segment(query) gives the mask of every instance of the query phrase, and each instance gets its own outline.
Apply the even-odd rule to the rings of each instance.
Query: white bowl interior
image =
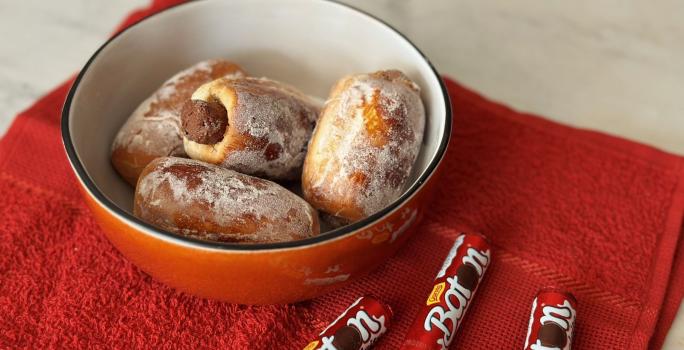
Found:
[[[207,58],[227,58],[243,66],[251,75],[268,77],[286,82],[309,94],[325,98],[333,84],[344,75],[393,68],[402,70],[422,88],[422,97],[428,114],[422,150],[414,167],[412,183],[424,172],[437,153],[445,128],[445,99],[438,80],[430,66],[418,51],[405,39],[390,28],[368,16],[335,2],[303,0],[234,0],[230,1],[206,0],[175,7],[136,25],[115,38],[93,58],[74,93],[69,112],[69,127],[74,149],[85,170],[102,193],[123,210],[131,212],[133,189],[115,172],[110,162],[110,146],[116,133],[137,105],[152,93],[167,79],[182,69]]]

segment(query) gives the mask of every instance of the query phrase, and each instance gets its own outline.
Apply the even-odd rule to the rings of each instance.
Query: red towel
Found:
[[[523,345],[532,300],[538,288],[551,284],[572,290],[579,302],[575,349],[642,349],[659,347],[684,294],[682,251],[675,257],[684,209],[683,159],[648,147],[595,132],[574,129],[509,109],[448,81],[455,117],[453,140],[445,162],[446,169],[439,194],[419,230],[398,254],[372,273],[344,289],[311,301],[292,305],[250,307],[205,300],[179,293],[151,279],[125,260],[106,240],[80,197],[60,141],[59,128],[60,109],[69,85],[62,85],[19,116],[0,144],[0,348],[147,348],[300,349],[359,295],[373,293],[393,306],[396,321],[377,349],[397,349],[416,311],[431,289],[430,283],[459,229],[483,231],[493,242],[494,260],[451,349],[519,349]],[[136,13],[136,19],[169,4],[160,1],[146,11]]]

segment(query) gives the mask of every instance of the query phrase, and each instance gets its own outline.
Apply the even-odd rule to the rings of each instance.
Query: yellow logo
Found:
[[[440,300],[445,289],[445,282],[441,282],[441,283],[434,285],[433,289],[428,298],[426,304],[429,306],[440,302]]]
[[[315,341],[313,341],[306,346],[303,350],[314,350],[319,343],[319,341],[317,340]]]

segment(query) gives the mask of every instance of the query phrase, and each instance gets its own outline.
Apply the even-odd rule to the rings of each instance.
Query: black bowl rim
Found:
[[[170,240],[174,243],[207,249],[226,251],[237,251],[246,252],[295,248],[303,248],[340,238],[372,224],[401,206],[422,187],[427,180],[432,176],[444,157],[451,136],[452,118],[451,103],[445,84],[431,62],[419,48],[398,30],[379,18],[353,6],[332,0],[326,1],[349,9],[376,21],[383,25],[397,34],[413,47],[421,56],[429,66],[440,85],[445,105],[445,128],[436,155],[418,179],[396,200],[389,206],[358,222],[332,230],[316,236],[300,240],[274,243],[259,243],[255,244],[214,242],[201,240],[176,234],[159,229],[143,221],[128,213],[109,200],[97,187],[86,171],[77,155],[71,139],[69,128],[69,113],[74,96],[79,84],[89,67],[104,48],[123,33],[149,19],[172,9],[202,0],[193,0],[174,5],[137,21],[114,35],[102,44],[88,60],[76,78],[69,91],[62,109],[61,129],[62,139],[68,158],[79,179],[89,192],[101,205],[127,221],[127,225],[135,224],[163,239]]]

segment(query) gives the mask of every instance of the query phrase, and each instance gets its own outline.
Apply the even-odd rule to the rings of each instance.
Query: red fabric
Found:
[[[668,286],[658,322],[653,336],[651,340],[650,349],[660,349],[663,345],[664,341],[677,313],[680,304],[684,295],[684,240],[680,237],[672,271],[670,275],[670,281]]]
[[[519,349],[523,346],[531,301],[538,287],[552,284],[572,290],[579,302],[575,349],[642,349],[659,347],[684,294],[682,248],[674,261],[684,209],[683,159],[648,147],[598,133],[570,128],[514,111],[483,98],[453,82],[448,82],[455,114],[453,140],[447,156],[440,190],[419,230],[394,258],[354,284],[315,300],[292,305],[249,307],[204,300],[179,293],[158,283],[123,259],[104,237],[82,201],[61,144],[58,123],[68,84],[62,85],[20,115],[0,144],[0,348],[150,348],[299,349],[358,296],[370,292],[394,306],[395,323],[376,348],[391,349],[398,347],[416,311],[430,290],[430,283],[459,229],[479,230],[489,236],[494,246],[494,261],[451,349]],[[136,19],[162,7],[168,2],[156,2],[150,11],[138,12]]]

